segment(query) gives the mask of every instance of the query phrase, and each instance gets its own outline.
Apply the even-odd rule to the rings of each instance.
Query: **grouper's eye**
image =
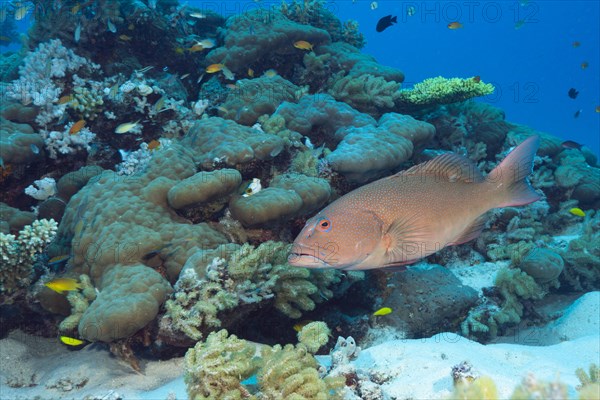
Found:
[[[320,218],[322,219],[319,219],[316,225],[316,229],[322,232],[326,232],[330,231],[332,227],[332,223],[331,222],[328,218],[324,217]]]

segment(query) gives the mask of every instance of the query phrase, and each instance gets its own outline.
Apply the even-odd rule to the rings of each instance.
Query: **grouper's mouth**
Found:
[[[292,252],[288,257],[288,263],[293,266],[311,268],[333,268],[330,264],[319,258],[314,256],[314,254]]]

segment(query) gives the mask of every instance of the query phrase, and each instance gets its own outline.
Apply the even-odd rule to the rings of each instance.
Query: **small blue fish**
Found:
[[[32,153],[37,154],[41,153],[40,152],[40,150],[38,146],[34,144],[30,144],[30,148],[32,152]]]

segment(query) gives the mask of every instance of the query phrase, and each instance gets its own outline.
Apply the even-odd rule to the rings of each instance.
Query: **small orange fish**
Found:
[[[185,53],[185,49],[181,47],[176,47],[175,49],[175,53],[180,54],[178,55],[183,55]]]
[[[76,134],[85,126],[86,122],[85,120],[81,119],[71,126],[70,131],[69,129],[69,134],[72,135]]]
[[[573,48],[577,48],[582,44],[578,41],[574,41],[572,44]]]
[[[157,140],[152,140],[152,141],[148,143],[148,150],[152,151],[156,149],[161,145],[159,141]]]
[[[252,68],[248,68],[247,75],[250,77],[254,77],[254,70]]]
[[[68,103],[72,101],[74,97],[72,96],[74,95],[64,95],[66,96],[62,96],[58,101],[58,103],[59,105]]]
[[[313,49],[313,45],[309,42],[302,40],[300,40],[295,42],[294,41],[293,45],[295,48],[303,50],[308,50],[312,51]]]
[[[187,49],[188,51],[188,52],[192,53],[202,51],[204,50],[204,47],[200,44],[198,43],[194,45]]]
[[[586,61],[585,61],[581,63],[581,67],[583,70],[587,69],[587,68],[589,65],[590,64]]]
[[[214,73],[218,72],[222,70],[224,66],[224,64],[218,63],[214,64],[212,64],[207,67],[206,70],[207,73]]]
[[[123,41],[131,41],[132,39],[132,37],[124,34],[122,34],[118,36],[119,39]]]
[[[472,80],[476,83],[480,83],[481,79],[480,76],[474,76]]]
[[[454,21],[456,22],[452,22],[447,25],[447,28],[453,30],[463,28],[463,24],[459,23],[461,22]]]
[[[229,83],[225,85],[228,89],[232,90],[236,90],[240,88],[235,84]]]
[[[81,4],[77,3],[79,4],[77,4],[71,8],[71,13],[74,15],[78,13],[81,7]]]

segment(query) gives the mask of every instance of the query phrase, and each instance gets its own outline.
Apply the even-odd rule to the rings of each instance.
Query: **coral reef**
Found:
[[[12,297],[17,294],[20,289],[26,288],[32,283],[34,264],[38,257],[46,247],[55,237],[57,230],[57,223],[53,220],[47,220],[44,219],[35,221],[30,225],[25,226],[17,235],[0,233],[0,252],[2,260],[2,265],[0,269],[0,305],[12,302]]]
[[[223,64],[236,73],[245,73],[248,67],[258,72],[273,67],[283,74],[279,67],[289,63],[289,57],[303,58],[302,51],[295,48],[293,44],[301,39],[316,46],[330,42],[330,36],[327,31],[295,22],[289,19],[278,10],[270,10],[257,9],[228,18],[223,33],[223,40],[224,46],[212,50],[206,57],[208,64],[217,63]]]
[[[236,88],[230,91],[227,97],[220,108],[220,116],[226,119],[231,119],[242,125],[251,126],[257,122],[259,117],[265,114],[272,114],[283,101],[295,101],[302,92],[300,88],[278,75],[272,77],[264,76],[254,79],[244,79],[236,81]]]
[[[326,323],[319,321],[311,322],[304,326],[298,333],[298,341],[306,347],[308,351],[314,354],[323,346],[328,342],[331,332]]]
[[[336,79],[335,75],[332,79],[334,82],[328,91],[336,100],[343,101],[359,111],[363,112],[375,117],[379,116],[384,112],[394,110],[395,103],[400,97],[400,83],[392,81],[387,81],[382,77],[369,74],[356,75],[349,75]]]
[[[234,335],[228,336],[226,329],[209,334],[204,342],[198,342],[194,347],[189,349],[185,356],[185,381],[188,395],[190,400],[215,399],[240,399],[249,397],[249,390],[241,382],[254,374],[258,367],[258,361],[255,356],[256,348],[248,342],[239,339]]]

